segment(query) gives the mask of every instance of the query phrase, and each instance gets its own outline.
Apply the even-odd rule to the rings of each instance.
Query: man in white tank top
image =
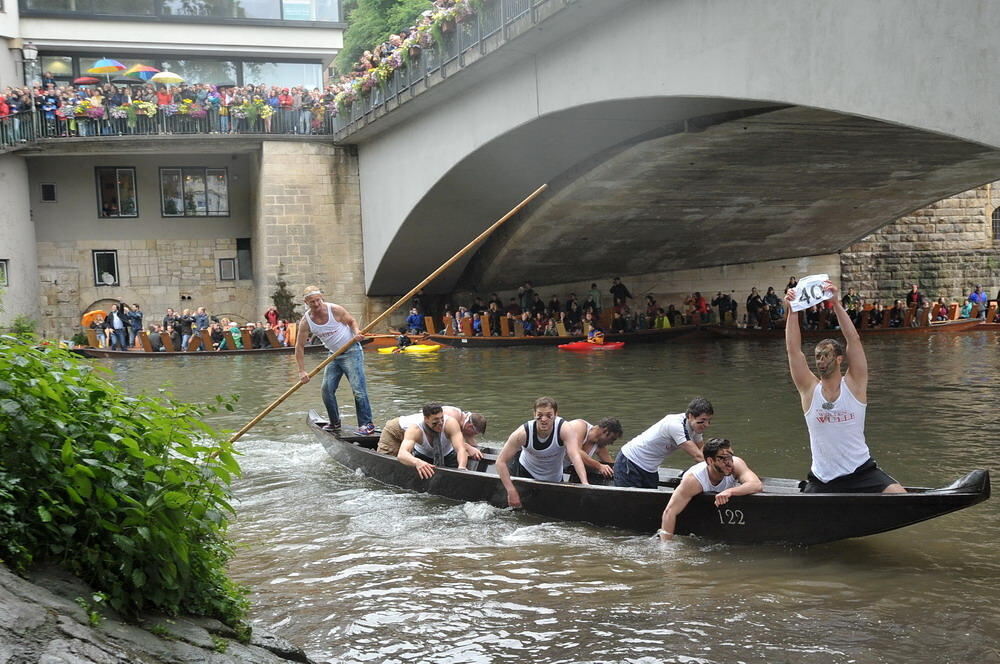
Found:
[[[616,441],[622,434],[622,428],[620,422],[615,418],[609,417],[601,420],[596,424],[591,424],[582,418],[566,422],[564,426],[570,428],[581,442],[581,458],[593,483],[606,484],[605,480],[614,476],[612,465],[614,461],[608,450],[608,446]],[[570,474],[570,481],[575,482],[579,481],[574,469]],[[573,467],[567,462],[567,473]]]
[[[459,422],[461,427],[467,453],[471,459],[482,459],[482,453],[478,448],[476,436],[485,433],[488,419],[480,413],[472,412],[467,412],[458,407],[446,405],[442,407],[445,415]],[[382,454],[397,455],[406,431],[412,424],[421,422],[423,416],[422,412],[411,414],[391,419],[383,425],[377,446],[377,451]]]
[[[790,311],[793,300],[811,297],[809,293],[798,293],[798,289],[789,289],[785,296],[789,312],[785,327],[786,348],[792,379],[798,391],[809,434],[812,463],[804,492],[817,493],[883,492],[888,493],[905,493],[905,489],[890,476],[878,468],[866,443],[864,430],[867,399],[868,365],[859,335],[839,296],[839,289],[827,280],[822,286],[824,292],[831,292],[835,315],[846,342],[846,351],[838,339],[825,339],[816,344],[814,352],[816,375],[810,370],[802,348],[799,312]],[[847,373],[841,376],[841,369],[846,359]]]
[[[686,471],[679,485],[674,491],[662,516],[661,527],[657,534],[664,541],[672,539],[676,530],[676,519],[694,497],[704,492],[716,492],[714,503],[717,508],[725,504],[734,496],[747,495],[759,492],[764,488],[759,478],[747,465],[743,460],[733,454],[730,441],[718,438],[711,438],[702,448],[704,460]]]
[[[567,426],[561,426],[565,423],[558,415],[557,401],[549,397],[540,397],[535,402],[533,410],[534,419],[517,428],[509,437],[498,456],[495,466],[498,475],[507,493],[508,505],[514,508],[521,507],[520,496],[511,478],[510,465],[514,465],[518,476],[545,481],[562,481],[564,459],[568,456],[582,484],[589,484],[580,450],[580,439],[574,430]]]
[[[295,343],[295,360],[302,384],[310,381],[304,362],[304,348],[306,340],[313,335],[317,336],[332,354],[350,342],[350,347],[325,367],[322,391],[322,398],[328,414],[328,430],[339,430],[342,425],[336,395],[336,391],[342,377],[347,377],[353,393],[359,426],[358,433],[362,435],[373,435],[375,431],[367,389],[362,349],[360,343],[364,338],[359,329],[357,321],[342,306],[325,302],[319,287],[307,286],[304,290],[304,301],[308,308],[300,321]]]
[[[458,421],[445,415],[442,405],[432,403],[424,406],[422,410],[422,420],[418,423],[412,423],[407,428],[397,456],[400,462],[414,467],[421,479],[430,479],[434,474],[436,466],[466,469],[468,457],[461,428]]]

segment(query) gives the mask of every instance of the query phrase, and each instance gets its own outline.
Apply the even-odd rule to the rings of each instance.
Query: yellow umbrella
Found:
[[[174,73],[167,71],[162,71],[154,75],[148,80],[151,82],[169,84],[180,83],[184,81],[184,78]]]

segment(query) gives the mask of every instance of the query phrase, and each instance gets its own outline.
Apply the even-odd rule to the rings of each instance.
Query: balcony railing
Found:
[[[277,111],[269,118],[241,118],[211,108],[199,117],[188,115],[159,113],[151,117],[140,115],[132,122],[125,118],[60,117],[54,113],[31,111],[0,118],[0,149],[9,149],[45,139],[127,136],[148,136],[214,134],[253,135],[323,135],[330,136],[334,133],[333,118],[327,111],[320,116],[304,110]]]
[[[465,21],[455,24],[455,29],[442,33],[442,40],[394,70],[384,84],[375,87],[341,110],[334,122],[337,140],[342,140],[365,123],[372,120],[396,105],[416,96],[424,89],[490,52],[509,39],[544,19],[539,10],[546,6],[551,7],[549,14],[566,4],[566,0],[487,0],[482,9]],[[514,34],[512,28],[523,24]]]

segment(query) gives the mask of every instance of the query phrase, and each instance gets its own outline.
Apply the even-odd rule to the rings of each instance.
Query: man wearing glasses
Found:
[[[714,504],[718,507],[727,503],[731,497],[756,493],[762,491],[762,483],[758,477],[741,458],[734,456],[730,441],[726,439],[712,438],[704,445],[702,452],[705,460],[693,466],[685,472],[679,486],[674,491],[663,513],[661,527],[657,534],[662,541],[671,540],[674,535],[677,517],[687,506],[694,497],[705,492],[716,492]]]

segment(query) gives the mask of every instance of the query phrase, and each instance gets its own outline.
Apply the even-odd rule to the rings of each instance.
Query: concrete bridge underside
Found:
[[[724,2],[720,0],[626,0],[591,24],[574,25],[570,9],[552,18],[553,28],[524,35],[482,61],[480,77],[472,67],[374,122],[358,136],[367,294],[388,296],[406,291],[541,183],[552,185],[545,198],[498,232],[476,255],[437,280],[431,291],[501,289],[528,279],[544,284],[823,254],[837,251],[904,214],[950,195],[1000,178],[1000,127],[993,119],[1000,104],[1000,86],[978,84],[999,76],[1000,44],[990,36],[1000,20],[1000,5],[972,0],[952,5],[929,0]],[[578,0],[577,7],[607,7],[594,0]]]

